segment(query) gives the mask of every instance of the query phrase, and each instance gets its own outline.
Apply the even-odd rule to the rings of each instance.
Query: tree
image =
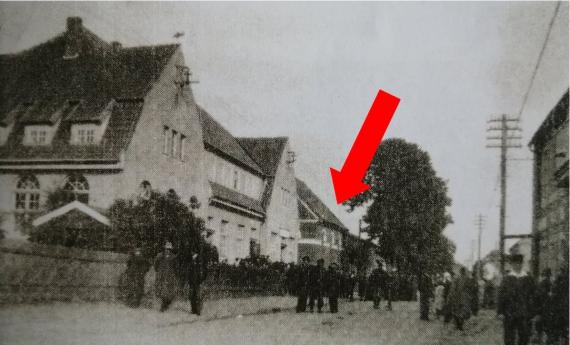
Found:
[[[179,256],[191,253],[210,253],[214,251],[202,236],[204,225],[203,220],[195,216],[192,210],[182,202],[174,190],[170,190],[166,193],[151,192],[149,199],[141,199],[137,202],[121,199],[115,201],[109,210],[109,216],[118,251],[127,252],[136,247],[141,248],[144,255],[151,258],[155,257],[164,248],[165,242],[171,242]]]
[[[365,230],[372,239],[378,239],[380,255],[392,266],[397,268],[400,274],[408,274],[419,277],[451,269],[453,264],[454,244],[444,236],[443,231],[452,220],[446,209],[452,204],[447,194],[447,185],[434,171],[428,153],[422,150],[416,145],[400,139],[386,139],[377,152],[363,181],[371,186],[369,190],[345,202],[351,211],[358,207],[368,207],[363,219],[367,226]]]

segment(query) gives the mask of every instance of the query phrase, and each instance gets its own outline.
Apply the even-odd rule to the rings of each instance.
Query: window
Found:
[[[228,221],[223,220],[221,221],[220,230],[220,234],[219,245],[220,255],[225,257],[227,258],[226,248],[227,236],[227,227]]]
[[[163,128],[163,154],[168,155],[169,151],[170,143],[170,132],[171,134],[169,127],[165,126]]]
[[[15,206],[16,210],[22,210],[26,211],[33,210],[38,210],[40,205],[40,186],[38,181],[36,177],[32,175],[27,175],[21,177],[18,181],[16,187],[15,202]]]
[[[181,134],[180,137],[180,142],[179,140],[180,146],[178,151],[179,153],[179,159],[183,161],[185,156],[186,137],[185,135]]]
[[[66,181],[63,188],[69,195],[70,201],[77,200],[83,203],[87,204],[89,199],[89,185],[87,179],[83,175],[77,174],[67,176]]]
[[[184,157],[185,148],[186,142],[186,136],[175,130],[174,130],[167,126],[163,126],[163,145],[162,152],[166,155],[171,157],[176,158],[182,161]]]
[[[180,139],[177,131],[173,130],[172,133],[172,145],[170,154],[171,156],[176,158],[178,157],[179,139]]]
[[[95,141],[95,130],[93,129],[78,129],[77,132],[77,137],[76,142],[80,144],[93,144]]]
[[[31,130],[30,132],[31,140],[31,144],[36,145],[45,145],[46,143],[47,130]]]
[[[240,241],[244,239],[245,237],[245,226],[240,224],[238,226],[238,230],[237,239]]]
[[[237,190],[238,186],[238,179],[239,181],[238,171],[236,170],[234,170],[233,175],[233,189]]]

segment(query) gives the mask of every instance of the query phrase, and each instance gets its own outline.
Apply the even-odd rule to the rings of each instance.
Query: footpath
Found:
[[[189,301],[176,301],[169,310],[163,313],[158,311],[158,301],[153,301],[154,305],[137,308],[130,308],[122,304],[105,302],[93,303],[66,303],[60,302],[40,304],[28,304],[0,305],[0,344],[83,344],[86,338],[95,338],[103,343],[116,343],[122,335],[126,336],[130,334],[147,333],[151,330],[162,332],[169,328],[202,321],[210,321],[252,315],[270,314],[294,309],[296,301],[293,297],[268,296],[264,297],[230,298],[205,301],[201,317],[191,314]]]

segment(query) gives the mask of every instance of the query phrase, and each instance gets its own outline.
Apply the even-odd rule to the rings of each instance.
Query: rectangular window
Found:
[[[28,209],[33,210],[38,210],[39,208],[39,203],[40,195],[37,193],[32,193],[27,195],[29,195],[29,202]]]
[[[169,155],[168,154],[169,150],[168,149],[170,144],[169,143],[169,139],[170,131],[169,127],[165,126],[163,128],[163,154]]]
[[[170,153],[171,157],[177,157],[178,151],[177,152],[178,147],[178,143],[179,139],[178,132],[174,130],[172,130],[172,140],[171,144]]]
[[[24,193],[16,193],[16,200],[15,205],[16,209],[26,209],[26,194]]]
[[[237,190],[238,186],[238,182],[239,178],[238,175],[238,171],[236,170],[234,170],[233,179],[233,189]]]
[[[186,143],[186,136],[181,134],[180,137],[180,145],[179,150],[180,160],[184,161],[185,153],[186,147],[185,149]]]
[[[95,140],[95,130],[93,129],[90,129],[86,130],[86,143],[89,144],[93,144]]]
[[[240,224],[239,226],[238,224],[238,232],[237,237],[240,241],[244,239],[245,237],[245,226]]]

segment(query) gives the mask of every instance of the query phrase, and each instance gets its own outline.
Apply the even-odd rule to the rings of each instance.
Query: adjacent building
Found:
[[[116,198],[126,198],[136,193],[142,181],[149,181],[153,188],[164,191],[173,187],[185,201],[195,194],[201,201],[209,198],[209,188],[205,174],[205,154],[198,112],[188,81],[189,69],[186,65],[180,46],[174,44],[126,48],[117,42],[106,42],[87,29],[78,17],[67,18],[66,30],[52,39],[22,52],[0,56],[0,209],[3,221],[2,227],[9,238],[25,236],[31,222],[41,211],[50,191],[60,188],[69,191],[73,198],[91,207],[106,210]]]
[[[564,264],[568,264],[569,220],[569,181],[568,168],[569,164],[568,147],[568,131],[569,95],[567,91],[547,116],[532,138],[529,145],[534,154],[533,212],[533,268],[535,275],[545,268],[551,268],[556,273]]]
[[[298,253],[299,259],[307,255],[313,262],[321,258],[325,260],[325,266],[333,262],[345,265],[342,259],[342,253],[344,241],[349,235],[348,230],[338,218],[334,214],[302,180],[297,179],[297,188],[300,231],[301,237],[298,242]]]

